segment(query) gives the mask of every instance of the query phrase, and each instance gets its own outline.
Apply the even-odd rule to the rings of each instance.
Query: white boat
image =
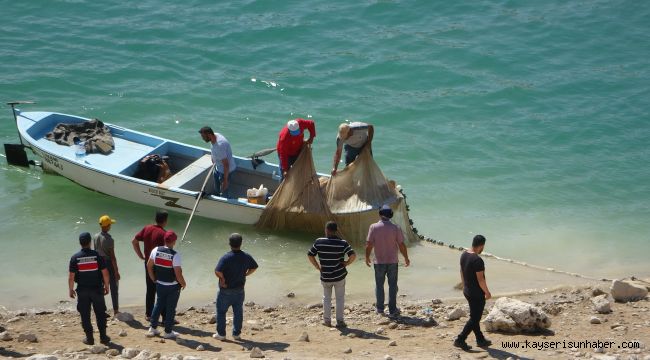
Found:
[[[22,112],[16,109],[16,120],[19,133],[25,143],[42,161],[44,169],[57,173],[89,189],[112,196],[137,203],[184,213],[191,213],[204,181],[212,164],[209,150],[104,123],[110,130],[115,146],[110,154],[90,153],[78,158],[74,146],[60,145],[44,136],[60,123],[70,124],[86,122],[90,119],[65,114],[49,112]],[[278,165],[262,163],[253,167],[252,159],[234,156],[237,166],[230,185],[230,199],[209,194],[199,202],[196,215],[235,223],[252,224],[257,222],[266,206],[247,202],[246,190],[263,184],[272,194],[279,185]],[[169,157],[169,163],[173,175],[162,183],[153,182],[134,177],[140,160],[151,153]],[[211,194],[214,190],[214,183],[209,179],[204,192]]]

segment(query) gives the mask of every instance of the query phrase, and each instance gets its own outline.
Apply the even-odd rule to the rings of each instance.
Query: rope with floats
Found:
[[[606,282],[611,282],[613,279],[601,278],[596,278],[572,272],[554,269],[554,268],[540,266],[517,260],[501,257],[484,251],[481,255],[489,258],[522,266],[534,269],[556,273],[584,279]],[[408,215],[410,208],[406,201],[407,197],[402,188],[398,190],[403,196],[408,218],[410,229],[420,240],[431,245],[443,246],[453,250],[464,251],[467,249],[466,248],[431,238],[420,234],[413,221]]]

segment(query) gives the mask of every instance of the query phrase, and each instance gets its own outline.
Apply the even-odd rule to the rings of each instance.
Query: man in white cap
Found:
[[[341,160],[342,151],[345,150],[345,165],[347,166],[357,158],[363,148],[372,141],[374,133],[374,126],[363,122],[352,122],[350,123],[344,123],[340,124],[336,141],[337,148],[334,156],[333,163],[332,176],[336,175],[340,158]]]
[[[114,240],[109,233],[111,227],[116,221],[107,215],[104,215],[99,218],[100,232],[94,235],[93,240],[94,249],[96,250],[103,259],[109,272],[110,292],[114,314],[119,313],[118,288],[120,277],[114,247]]]
[[[304,137],[304,130],[309,130],[310,136],[306,143],[311,144],[316,134],[314,121],[299,118],[297,119],[288,121],[286,125],[282,129],[279,134],[279,138],[276,146],[280,162],[281,171],[283,178],[286,177],[287,173],[298,157],[305,142]]]
[[[396,301],[398,289],[397,283],[398,275],[398,250],[403,255],[405,262],[405,266],[408,267],[410,263],[401,228],[390,220],[393,216],[393,212],[389,205],[383,205],[379,211],[380,221],[370,225],[366,243],[365,256],[365,262],[368,267],[370,266],[370,255],[374,248],[374,267],[376,287],[376,310],[378,314],[384,314],[384,283],[386,278],[388,279],[389,295],[389,300],[388,304],[390,316],[396,316],[400,313]]]

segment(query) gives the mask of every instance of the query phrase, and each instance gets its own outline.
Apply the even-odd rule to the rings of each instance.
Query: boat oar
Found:
[[[217,163],[213,163],[203,183],[200,191],[197,198],[192,211],[189,218],[182,235],[181,239],[180,244],[182,244],[187,232],[194,214],[202,197],[205,188],[208,181],[213,174],[214,169]]]

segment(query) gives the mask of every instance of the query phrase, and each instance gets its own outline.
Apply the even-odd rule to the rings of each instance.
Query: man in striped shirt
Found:
[[[337,235],[338,230],[335,222],[331,221],[326,224],[325,232],[327,237],[317,239],[308,252],[308,259],[316,269],[320,271],[320,279],[324,290],[323,303],[323,325],[331,327],[331,307],[332,287],[335,291],[336,301],[336,313],[337,327],[346,327],[344,320],[345,278],[347,274],[346,267],[356,259],[356,254],[346,240],[341,239]],[[348,256],[348,260],[344,261],[346,255]],[[319,262],[314,258],[319,256]]]

